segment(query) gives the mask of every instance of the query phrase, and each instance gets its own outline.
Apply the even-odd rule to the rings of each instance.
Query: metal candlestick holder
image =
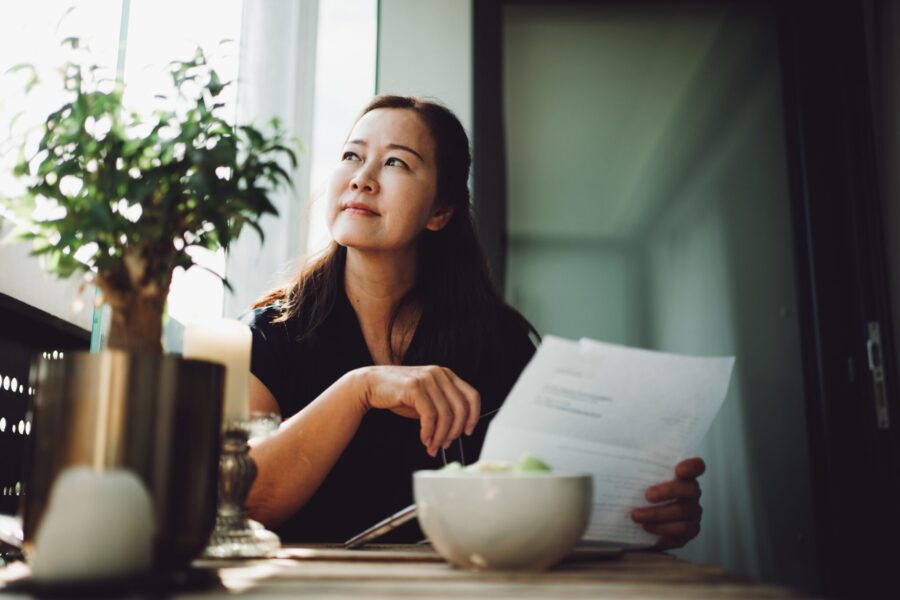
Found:
[[[246,504],[247,496],[257,475],[257,467],[249,453],[248,441],[251,435],[266,435],[272,431],[266,424],[274,422],[276,429],[278,420],[270,415],[260,416],[252,415],[250,419],[228,422],[223,430],[221,455],[219,465],[218,505],[215,527],[204,555],[208,557],[227,558],[268,556],[281,548],[280,538],[274,533],[265,529],[260,523],[249,519]]]

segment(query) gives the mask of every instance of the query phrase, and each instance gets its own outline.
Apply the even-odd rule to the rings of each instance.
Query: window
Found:
[[[18,5],[0,20],[0,72],[5,73],[14,66],[22,63],[34,65],[42,80],[28,95],[22,93],[30,77],[26,70],[4,75],[4,89],[9,91],[0,98],[0,137],[5,151],[0,154],[0,194],[14,196],[21,192],[23,185],[10,175],[19,152],[12,151],[22,136],[40,124],[47,115],[65,100],[55,69],[67,59],[69,50],[59,43],[67,37],[79,37],[90,54],[91,61],[102,67],[101,78],[121,77],[127,86],[126,103],[143,113],[154,109],[154,95],[170,87],[165,67],[170,61],[190,57],[199,45],[224,80],[237,80],[242,6],[242,0],[206,0],[186,3],[169,0],[103,0],[99,1],[71,0]],[[183,323],[204,314],[221,313],[224,293],[221,280],[212,273],[224,274],[224,253],[197,248],[193,257],[203,268],[179,269],[174,273],[168,308],[171,317]],[[7,277],[33,280],[29,275],[39,268],[35,260],[13,267],[21,273],[7,273]],[[233,119],[236,112],[236,92],[233,86],[225,92],[226,112]],[[60,296],[49,292],[48,297]]]
[[[311,148],[311,165],[312,201],[308,225],[307,250],[313,252],[325,246],[330,239],[325,223],[324,204],[321,200],[330,172],[339,158],[340,150],[354,118],[375,93],[376,22],[377,2],[373,0],[319,0],[319,13],[314,108],[315,115]]]
[[[172,0],[126,0],[127,21],[123,19],[122,51],[124,55],[124,80],[127,87],[125,101],[142,111],[153,109],[154,95],[168,88],[169,80],[164,68],[171,61],[190,57],[199,45],[223,81],[238,81],[238,75],[242,6],[242,0],[205,0],[188,2]],[[221,314],[224,301],[224,288],[218,276],[225,276],[225,256],[222,250],[214,252],[201,248],[193,248],[192,256],[198,265],[186,271],[180,268],[174,272],[168,300],[168,315],[183,324],[204,316],[217,316]],[[225,113],[232,122],[236,115],[236,85],[225,89],[221,100],[226,104]]]
[[[266,25],[251,17],[261,12],[292,19],[297,15],[318,13],[313,108],[315,124],[311,133],[298,133],[309,150],[301,159],[301,168],[311,169],[310,191],[297,188],[295,202],[318,197],[339,154],[339,147],[355,115],[375,91],[376,0],[306,0],[307,12],[290,10],[288,5],[263,3],[259,0],[199,0],[188,2],[169,0],[66,0],[24,5],[0,11],[0,72],[20,63],[28,63],[51,75],[28,95],[21,93],[29,74],[21,71],[5,77],[0,102],[0,144],[14,149],[13,138],[36,126],[63,101],[58,78],[52,76],[54,68],[64,63],[68,50],[59,46],[62,39],[72,36],[87,42],[93,62],[103,66],[102,77],[121,78],[126,86],[126,103],[142,112],[150,111],[159,100],[153,97],[170,86],[165,67],[170,61],[190,57],[199,45],[225,81],[255,81],[253,69],[263,63],[278,71],[291,61],[282,54],[293,46],[274,39],[268,48],[253,47],[252,60],[241,60],[242,36],[268,39]],[[193,257],[201,267],[174,272],[168,305],[169,316],[180,323],[223,312],[225,297],[223,284],[215,274],[225,275],[225,253],[196,248]],[[70,282],[66,288],[48,276],[44,292],[21,299],[46,311],[90,328],[89,301],[72,303],[72,291],[79,282]],[[12,261],[18,274],[0,274],[0,292],[10,293],[7,279],[16,279],[29,288],[35,288],[35,274],[41,270],[36,260],[23,260],[24,250]],[[313,203],[311,213],[304,216],[309,250],[323,246],[328,240],[321,203]],[[0,154],[0,193],[15,196],[22,187],[10,174],[18,152],[4,152]],[[226,114],[236,119],[239,97],[238,84],[227,88]],[[289,256],[267,257],[253,268],[275,273]],[[307,30],[289,25],[279,35],[309,36]],[[230,274],[244,286],[239,263]],[[309,102],[300,93],[289,102]],[[21,112],[12,131],[5,126]],[[74,319],[74,305],[80,305],[82,313]],[[41,305],[58,303],[53,311]],[[305,188],[306,177],[297,180]],[[95,314],[95,330],[100,319]]]

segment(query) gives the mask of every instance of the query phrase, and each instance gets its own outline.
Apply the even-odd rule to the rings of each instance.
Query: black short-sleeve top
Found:
[[[433,459],[428,455],[419,438],[419,422],[384,410],[372,410],[366,414],[356,434],[314,496],[276,531],[285,542],[343,542],[366,528],[412,503],[412,474],[415,470],[440,468],[446,462],[457,460],[469,464],[478,458],[489,422],[534,352],[534,346],[524,325],[510,310],[496,323],[503,350],[492,359],[467,373],[457,373],[480,392],[482,417],[472,436],[466,436]],[[330,314],[314,335],[299,339],[298,321],[272,322],[280,314],[277,305],[257,309],[241,318],[250,325],[253,337],[251,371],[273,394],[285,420],[299,412],[342,376],[351,370],[373,364],[356,315],[345,294],[341,291]],[[428,348],[428,338],[434,330],[432,318],[426,311],[421,317],[406,356],[419,358],[413,364],[437,364],[419,350]],[[384,538],[383,542],[416,542],[425,537],[413,522],[396,530]]]

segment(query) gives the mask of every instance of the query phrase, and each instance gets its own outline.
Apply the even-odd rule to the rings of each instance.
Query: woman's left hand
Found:
[[[675,469],[676,479],[650,487],[645,494],[647,501],[653,503],[667,503],[662,505],[636,509],[632,510],[632,517],[635,522],[642,524],[645,530],[658,536],[656,546],[660,549],[669,549],[682,547],[699,534],[702,509],[699,502],[701,491],[697,478],[705,472],[705,463],[701,458],[695,457],[679,462]]]

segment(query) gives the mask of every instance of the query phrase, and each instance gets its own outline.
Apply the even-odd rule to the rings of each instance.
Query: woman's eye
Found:
[[[408,168],[408,165],[404,161],[400,159],[395,157],[390,157],[392,158],[388,158],[385,164],[388,166],[397,166],[405,168]]]
[[[346,161],[348,160],[355,161],[359,161],[359,157],[356,153],[349,151],[345,152],[344,152],[342,156],[342,160]]]

